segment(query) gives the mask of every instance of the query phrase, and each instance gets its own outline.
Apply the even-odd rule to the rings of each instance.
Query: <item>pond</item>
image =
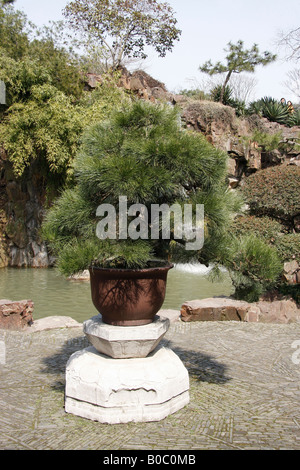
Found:
[[[62,276],[54,269],[25,269],[5,268],[0,270],[0,299],[20,300],[31,299],[34,303],[33,319],[37,319],[55,315],[69,316],[81,323],[97,313],[91,301],[90,286],[89,281],[70,281]],[[209,269],[201,265],[177,265],[173,270],[169,271],[166,296],[163,308],[179,310],[181,306],[185,301],[221,295],[230,295],[234,292],[229,276],[225,274],[223,282],[212,282],[208,277]]]

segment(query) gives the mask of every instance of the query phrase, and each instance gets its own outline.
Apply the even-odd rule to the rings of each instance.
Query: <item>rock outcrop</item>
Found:
[[[243,178],[248,176],[254,172],[268,167],[281,164],[284,162],[295,165],[300,164],[299,157],[299,152],[296,144],[299,139],[300,127],[289,128],[285,126],[254,115],[243,118],[238,118],[233,108],[216,102],[201,100],[196,101],[190,100],[181,101],[177,97],[178,103],[182,109],[182,117],[187,127],[194,130],[202,133],[212,145],[226,152],[229,156],[228,169],[229,184],[231,188],[235,188],[239,185]],[[282,135],[282,141],[279,150],[266,151],[251,139],[255,129],[267,134],[275,134],[280,132]]]
[[[33,315],[34,304],[31,300],[13,301],[5,299],[1,299],[0,302],[0,328],[12,330],[24,330],[33,323]]]
[[[14,177],[10,163],[7,159],[3,150],[0,154],[0,267],[10,266],[15,267],[25,267],[44,268],[52,265],[53,259],[49,256],[46,245],[43,241],[40,235],[40,230],[44,214],[45,196],[45,190],[43,178],[39,174],[38,169],[32,167],[28,173],[27,177],[19,181]]]
[[[253,303],[248,303],[244,301],[240,301],[230,298],[220,297],[189,301],[184,303],[181,308],[181,320],[185,322],[198,321],[236,321],[251,322],[274,323],[289,323],[300,322],[300,309],[294,300],[286,299],[269,301],[263,300]]]
[[[158,101],[167,101],[172,102],[174,95],[168,91],[163,83],[155,79],[142,70],[138,70],[131,73],[124,67],[120,69],[120,78],[118,82],[118,86],[131,92],[139,98],[149,101],[155,102]],[[101,84],[102,80],[102,76],[98,74],[87,73],[86,84],[87,89],[92,90]]]

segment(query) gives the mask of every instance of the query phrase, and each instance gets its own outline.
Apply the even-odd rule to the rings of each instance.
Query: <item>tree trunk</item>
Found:
[[[223,85],[221,91],[220,98],[219,102],[223,104],[223,100],[226,87],[229,81],[233,71],[231,70],[229,70],[226,77]]]

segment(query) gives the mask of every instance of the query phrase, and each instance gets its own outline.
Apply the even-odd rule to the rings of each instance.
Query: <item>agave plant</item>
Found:
[[[224,92],[223,99],[222,103],[225,105],[232,106],[233,98],[232,93],[233,95],[233,90],[228,86],[226,86]],[[221,85],[217,85],[212,89],[210,93],[213,100],[213,101],[218,102],[220,102],[222,87]]]
[[[261,100],[262,106],[262,115],[271,121],[276,122],[283,124],[286,124],[289,117],[290,116],[288,110],[287,106],[282,104],[274,99],[269,97],[266,97]]]
[[[256,115],[262,116],[262,104],[261,100],[259,100],[250,103],[248,109],[248,114],[252,115],[254,114],[258,114]]]

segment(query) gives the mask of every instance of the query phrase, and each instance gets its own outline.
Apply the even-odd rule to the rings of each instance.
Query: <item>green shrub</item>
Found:
[[[293,219],[300,211],[300,169],[298,166],[286,165],[279,165],[281,166],[272,167],[259,171],[247,178],[242,188],[242,192],[250,208],[251,215],[263,216],[264,215],[274,218],[280,219],[291,227],[293,226]]]
[[[274,244],[281,259],[285,262],[294,259],[298,260],[300,263],[300,233],[290,233],[286,234],[282,234],[274,240]]]
[[[179,94],[182,95],[186,96],[195,100],[207,100],[208,98],[207,94],[202,90],[198,88],[196,89],[183,89],[179,91]]]
[[[258,301],[260,295],[276,286],[282,270],[282,264],[275,248],[269,245],[262,239],[252,233],[238,237],[233,236],[227,246],[227,252],[225,257],[223,254],[223,265],[227,268],[235,288],[235,292],[234,296],[238,299],[250,302]]]
[[[229,106],[232,106],[233,100],[233,91],[230,86],[227,85],[225,88],[223,98],[222,104]],[[222,89],[222,85],[217,85],[210,91],[212,99],[216,102],[220,102],[221,93]]]
[[[232,227],[233,233],[237,236],[243,236],[251,233],[264,240],[270,245],[276,248],[278,255],[282,262],[289,261],[293,259],[297,259],[300,260],[300,233],[288,233],[288,228],[277,220],[272,219],[266,216],[260,217],[246,215],[246,216],[237,217],[233,222]]]
[[[252,141],[257,142],[262,149],[266,152],[270,152],[276,149],[276,150],[279,149],[281,143],[283,139],[283,137],[282,132],[278,132],[274,134],[267,133],[259,130],[257,130],[259,129],[255,130],[251,138]]]
[[[257,237],[261,237],[269,243],[274,243],[275,240],[286,232],[286,227],[278,221],[265,216],[266,217],[260,217],[248,215],[244,215],[239,217],[238,217],[233,221],[232,228],[234,234],[238,236],[248,234],[249,232],[254,233]]]
[[[296,109],[294,113],[290,114],[287,120],[287,125],[290,127],[296,126],[300,126],[300,109]]]

